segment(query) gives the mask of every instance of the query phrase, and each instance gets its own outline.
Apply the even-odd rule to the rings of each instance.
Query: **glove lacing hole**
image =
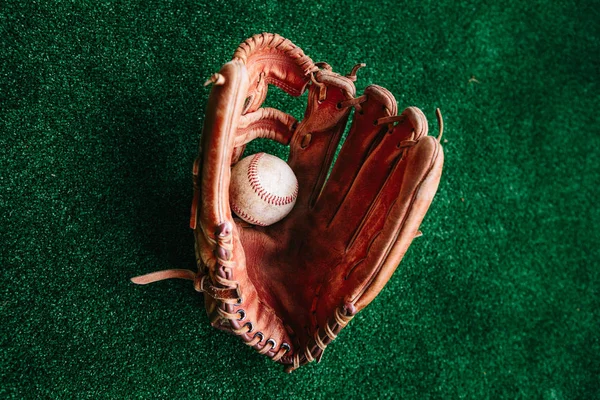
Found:
[[[238,321],[242,321],[246,318],[246,314],[244,310],[239,308],[238,313],[240,315],[240,319],[239,317]]]
[[[287,343],[283,343],[281,347],[281,348],[285,349],[286,353],[290,351],[291,349],[290,345]]]
[[[273,349],[277,346],[277,342],[273,339],[271,337],[268,341],[267,339],[266,345],[271,344],[271,348]]]
[[[237,306],[241,305],[243,302],[243,298],[239,297],[241,298],[238,298],[236,303],[233,305]]]
[[[252,332],[254,328],[252,323],[251,322],[247,322],[248,323],[244,324],[245,327],[249,327],[248,328],[247,334],[248,333]]]
[[[264,339],[264,334],[261,332],[256,332],[254,336],[254,337],[258,336],[260,337],[260,341],[257,343],[261,343]]]
[[[310,142],[311,142],[312,136],[311,134],[306,134],[302,139],[300,146],[303,150],[304,149],[309,146]]]

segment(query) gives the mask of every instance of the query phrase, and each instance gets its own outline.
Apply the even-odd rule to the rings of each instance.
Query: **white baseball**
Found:
[[[255,225],[267,226],[279,221],[289,214],[294,206],[298,193],[298,181],[288,164],[279,158],[265,153],[258,153],[244,158],[235,165],[231,171],[230,194],[230,202],[231,208],[235,214],[245,221]]]

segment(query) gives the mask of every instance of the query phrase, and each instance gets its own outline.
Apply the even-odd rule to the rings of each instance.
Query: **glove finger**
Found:
[[[304,118],[299,124],[290,143],[290,154],[288,162],[297,177],[299,186],[299,193],[293,213],[304,214],[308,208],[312,208],[326,178],[338,144],[345,127],[350,109],[338,108],[338,104],[343,101],[354,97],[355,87],[351,80],[326,70],[317,72],[316,82],[310,86],[307,107]]]
[[[241,116],[248,85],[248,78],[245,66],[241,62],[233,61],[224,65],[220,72],[225,81],[221,84],[213,86],[209,97],[203,131],[201,147],[203,151],[201,166],[200,193],[202,200],[202,205],[198,211],[201,226],[206,236],[213,237],[217,226],[227,221],[231,222],[231,211],[229,205],[230,166],[232,158],[237,128]]]
[[[318,220],[323,226],[327,226],[330,222],[346,196],[372,149],[380,142],[386,133],[387,127],[375,124],[374,121],[380,118],[396,115],[397,111],[396,101],[391,93],[386,89],[376,85],[366,87],[364,94],[366,99],[354,113],[352,125],[325,186],[315,205],[314,212]]]
[[[394,195],[398,193],[401,182],[402,175],[398,175],[398,170],[402,171],[407,164],[403,159],[406,154],[412,150],[404,146],[415,144],[418,139],[417,134],[421,137],[426,130],[420,124],[424,117],[421,111],[415,108],[408,108],[399,116],[403,121],[388,129],[384,126],[382,138],[370,148],[362,164],[359,168],[341,202],[328,223],[328,227],[336,232],[336,237],[348,247],[352,246],[362,225],[367,221],[374,212],[387,211],[385,210],[374,210],[377,199],[386,191],[395,190]],[[349,226],[356,227],[356,229],[339,229],[343,226]],[[377,120],[386,120],[386,116]],[[338,234],[338,229],[343,232]]]
[[[355,290],[349,297],[359,310],[369,304],[389,279],[397,267],[414,238],[418,235],[420,225],[435,195],[441,175],[444,158],[442,146],[432,137],[424,137],[407,157],[405,170],[402,177],[400,192],[394,198],[392,189],[376,203],[375,207],[388,210],[387,216],[372,214],[357,234],[363,239],[357,240],[352,251],[354,258],[366,253],[365,261],[354,265],[344,274],[350,285],[356,284]],[[382,226],[375,226],[379,217],[386,222]],[[394,177],[396,181],[400,177]]]
[[[386,185],[372,204],[371,212],[361,223],[352,246],[346,251],[344,260],[321,288],[321,292],[328,293],[328,297],[323,297],[317,311],[317,320],[321,323],[327,319],[335,308],[339,306],[340,300],[355,305],[358,312],[371,302],[391,277],[418,231],[419,226],[430,205],[439,183],[444,158],[442,146],[432,137],[423,137],[394,168]]]

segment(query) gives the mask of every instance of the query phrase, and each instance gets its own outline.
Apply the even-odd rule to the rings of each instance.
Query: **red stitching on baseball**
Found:
[[[234,204],[231,205],[232,211],[236,214],[241,218],[250,223],[257,225],[264,226],[264,224],[257,220],[252,217],[240,209]]]
[[[243,211],[234,204],[232,202],[231,207],[235,214],[236,214],[240,217],[246,221],[255,225],[264,226],[266,226],[266,224],[258,220],[257,220]]]
[[[296,198],[298,194],[298,185],[296,182],[296,186],[292,195],[284,196],[278,196],[267,191],[262,185],[258,176],[258,162],[266,153],[259,153],[254,156],[249,165],[247,175],[252,188],[261,199],[269,204],[280,206],[286,205],[292,203]]]

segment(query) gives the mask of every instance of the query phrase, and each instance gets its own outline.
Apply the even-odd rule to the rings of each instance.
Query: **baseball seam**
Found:
[[[250,223],[261,226],[266,226],[266,224],[254,218],[246,213],[234,204],[231,204],[231,208],[234,212],[236,214],[241,218]]]
[[[254,156],[248,167],[247,175],[251,186],[255,193],[264,201],[271,205],[282,206],[292,203],[296,198],[298,194],[298,185],[296,182],[296,186],[292,195],[284,196],[279,196],[268,192],[261,184],[258,174],[258,163],[265,153],[259,153]]]

